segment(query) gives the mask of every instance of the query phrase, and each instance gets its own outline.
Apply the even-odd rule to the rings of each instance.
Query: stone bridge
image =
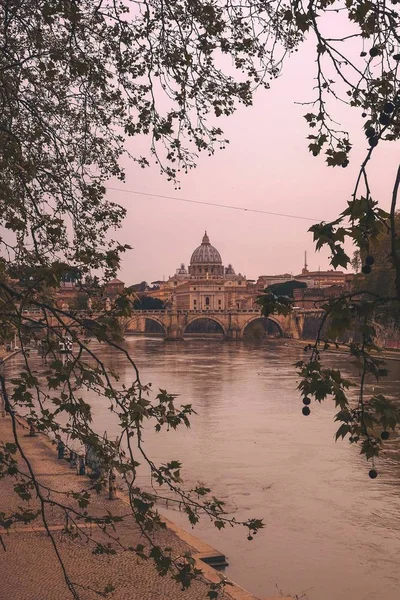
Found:
[[[298,339],[313,338],[315,334],[310,328],[310,322],[314,327],[318,327],[323,311],[316,309],[311,310],[303,309],[294,310],[286,317],[279,315],[271,315],[267,318],[263,317],[260,310],[256,309],[218,310],[175,310],[135,310],[130,317],[121,318],[121,324],[125,333],[146,333],[146,321],[152,321],[158,323],[162,329],[166,340],[182,340],[189,325],[200,319],[212,321],[219,326],[224,338],[234,340],[243,338],[247,327],[255,321],[274,324],[278,335],[285,337]],[[35,324],[44,328],[43,312],[36,310],[32,311],[23,311],[23,315],[31,325]],[[49,313],[46,320],[49,325],[55,329],[62,329],[63,325]],[[88,317],[95,322],[97,315],[87,311],[80,311],[78,316],[81,321]],[[66,312],[63,319],[66,326],[76,327],[76,320]]]
[[[224,338],[229,339],[242,339],[246,329],[252,322],[268,320],[275,324],[277,330],[281,336],[286,337],[301,338],[302,330],[300,314],[296,313],[285,317],[277,315],[272,315],[267,319],[261,315],[261,311],[257,309],[242,310],[140,310],[134,311],[133,315],[125,319],[124,328],[126,333],[146,333],[146,321],[155,321],[163,328],[166,340],[182,340],[189,325],[200,319],[210,320],[218,324],[222,331]]]

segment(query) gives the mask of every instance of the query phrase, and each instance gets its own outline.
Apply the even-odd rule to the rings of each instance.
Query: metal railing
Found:
[[[171,314],[175,313],[180,314],[208,314],[212,313],[221,314],[223,313],[228,314],[246,313],[247,314],[257,314],[261,313],[261,309],[226,309],[211,308],[207,309],[179,309],[175,310],[171,309],[157,310],[142,310],[140,309],[132,311],[132,314]]]

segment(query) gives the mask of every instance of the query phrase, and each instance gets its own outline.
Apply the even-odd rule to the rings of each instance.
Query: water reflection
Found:
[[[184,461],[183,475],[191,485],[199,480],[211,485],[216,494],[224,499],[238,518],[263,517],[267,526],[250,544],[243,533],[237,529],[219,533],[205,521],[194,532],[227,554],[230,564],[226,574],[260,597],[277,595],[277,588],[294,595],[307,591],[309,600],[398,600],[400,585],[399,563],[400,549],[400,465],[397,439],[390,439],[384,457],[377,463],[381,475],[373,482],[367,476],[368,468],[358,449],[345,442],[334,443],[334,407],[329,403],[313,406],[310,418],[302,417],[293,363],[303,357],[303,350],[277,341],[261,345],[190,339],[182,343],[165,343],[160,339],[129,338],[126,344],[139,366],[143,383],[152,382],[156,391],[160,388],[179,394],[183,403],[191,403],[198,414],[192,418],[192,429],[158,434],[146,429],[146,442],[153,460],[180,458]],[[122,383],[132,380],[131,366],[111,349],[97,344],[97,349],[110,367],[119,373]],[[111,437],[117,431],[105,404],[91,397],[98,430],[106,429]],[[391,360],[389,378],[384,385],[368,384],[372,393],[384,392],[395,396],[400,378],[400,363]],[[357,373],[344,356],[326,355],[326,365],[341,367],[347,377],[354,378]],[[190,528],[179,512],[170,511],[169,516]],[[11,363],[18,368],[18,357]]]

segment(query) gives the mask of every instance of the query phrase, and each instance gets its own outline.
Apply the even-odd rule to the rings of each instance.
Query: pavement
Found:
[[[0,524],[0,600],[57,600],[78,599],[68,590],[63,572],[65,568],[79,595],[79,600],[98,600],[100,590],[111,584],[115,590],[106,597],[115,600],[207,600],[210,583],[220,583],[220,574],[209,564],[210,560],[224,558],[217,550],[162,515],[166,529],[159,529],[152,534],[153,542],[163,548],[170,547],[174,558],[190,552],[202,574],[185,592],[169,575],[160,577],[151,561],[146,561],[124,548],[140,545],[148,546],[130,512],[129,500],[121,492],[111,501],[104,492],[91,497],[90,515],[103,516],[109,513],[124,516],[123,521],[115,524],[113,534],[116,541],[112,545],[116,552],[112,555],[92,553],[97,541],[105,545],[111,539],[94,525],[80,524],[80,535],[73,539],[65,535],[65,512],[53,506],[45,508],[46,528],[40,516],[29,524],[17,524],[5,531]],[[67,493],[71,491],[81,492],[90,488],[91,480],[86,476],[79,476],[66,460],[58,460],[55,443],[43,434],[29,436],[29,427],[23,419],[16,417],[18,440],[38,482],[48,488],[48,497],[78,510],[76,502]],[[0,476],[0,513],[16,512],[19,508],[36,510],[41,507],[37,497],[25,502],[14,492],[15,479]],[[229,584],[219,596],[217,600],[260,600],[230,579],[225,578]],[[11,416],[0,413],[0,442],[14,442]],[[0,345],[0,365],[20,351],[3,352]],[[28,468],[19,452],[16,456],[20,470],[26,473]],[[63,565],[58,561],[55,548],[45,528],[50,531]],[[292,600],[288,596],[261,600]]]
[[[219,582],[219,575],[212,567],[202,562],[201,558],[218,552],[168,520],[168,528],[154,533],[154,542],[163,547],[170,547],[175,556],[190,552],[205,575],[201,580],[195,581],[187,591],[183,591],[168,575],[163,577],[158,575],[152,562],[140,559],[136,554],[113,545],[116,549],[116,555],[92,554],[95,542],[109,542],[106,536],[95,525],[83,526],[80,538],[72,540],[63,533],[65,525],[65,514],[58,508],[46,507],[46,519],[71,580],[76,583],[80,600],[98,600],[99,596],[96,592],[111,583],[116,589],[109,597],[113,600],[206,600],[210,581]],[[0,527],[0,534],[6,550],[0,549],[0,600],[66,600],[73,597],[67,587],[51,541],[40,518],[28,525],[18,524],[6,532]],[[30,438],[22,420],[18,424],[18,434],[21,444],[40,483],[51,488],[50,497],[60,500],[72,507],[77,507],[72,498],[64,495],[68,490],[81,491],[89,487],[91,481],[85,476],[78,476],[65,460],[58,460],[55,446],[47,437],[41,434]],[[16,496],[11,477],[0,478],[0,512],[14,511],[20,506],[36,509],[39,505],[37,498],[26,503]],[[128,515],[129,507],[123,496],[111,501],[102,493],[94,497],[90,506],[90,514],[105,515],[109,510],[114,515]],[[122,523],[116,524],[115,537],[125,546],[146,545],[138,527],[131,516],[126,516]],[[236,585],[232,585],[220,598],[224,600],[257,600],[253,595]],[[13,441],[10,416],[0,417],[0,441]],[[21,456],[17,459],[23,464]]]
[[[20,349],[13,350],[7,351],[9,350],[6,350],[5,346],[0,344],[0,364],[1,364],[16,354],[20,353]]]

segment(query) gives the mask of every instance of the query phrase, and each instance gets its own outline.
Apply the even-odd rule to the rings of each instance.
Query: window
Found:
[[[210,299],[208,296],[205,298],[205,302],[206,306],[209,306],[210,304]]]
[[[196,287],[194,287],[193,290],[196,291]]]
[[[220,292],[221,288],[221,287],[219,287],[218,289]]]
[[[222,301],[220,300],[218,300],[218,304],[220,308],[221,307]]]

